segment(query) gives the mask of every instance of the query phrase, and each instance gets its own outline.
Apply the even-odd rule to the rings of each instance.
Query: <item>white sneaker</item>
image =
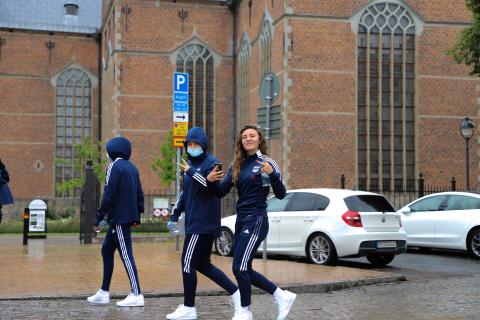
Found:
[[[182,304],[180,304],[174,312],[167,315],[166,318],[172,320],[190,320],[197,319],[197,315],[196,308],[194,307],[188,307]]]
[[[105,291],[101,289],[99,289],[96,294],[87,298],[87,301],[94,304],[108,304],[110,301],[110,296],[108,291]]]
[[[251,311],[247,310],[242,307],[239,307],[241,308],[235,310],[235,313],[233,318],[231,319],[234,320],[253,320],[253,313],[252,315]]]
[[[275,303],[277,304],[278,310],[278,315],[277,320],[285,320],[296,298],[296,294],[293,293],[287,290],[283,290],[279,296],[280,297],[275,299]]]
[[[239,290],[237,290],[231,297],[230,302],[234,308],[235,313],[237,310],[242,308],[241,305],[241,298]]]
[[[132,293],[130,293],[126,298],[122,300],[117,302],[116,305],[120,307],[143,307],[144,305],[144,296],[141,294],[136,295]]]

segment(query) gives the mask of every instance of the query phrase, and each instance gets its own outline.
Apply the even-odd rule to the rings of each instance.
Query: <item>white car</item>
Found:
[[[407,233],[407,242],[408,246],[424,248],[438,248],[464,250],[470,252],[475,258],[480,258],[480,195],[472,193],[460,192],[444,192],[425,196],[414,201],[408,204],[399,210],[402,215],[403,226]]]
[[[306,257],[314,264],[335,264],[338,258],[366,256],[371,263],[378,266],[382,266],[391,262],[397,254],[405,252],[406,248],[406,233],[401,227],[401,216],[395,210],[389,200],[382,195],[369,192],[340,189],[300,189],[288,191],[286,197],[281,200],[272,196],[268,202],[269,231],[267,238],[267,253],[273,254]],[[231,255],[236,216],[234,215],[221,219],[221,236],[215,240],[216,251],[221,255]],[[260,253],[263,249],[263,243],[259,248]]]

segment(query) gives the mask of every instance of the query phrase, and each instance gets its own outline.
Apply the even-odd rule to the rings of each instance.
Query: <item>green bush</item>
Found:
[[[59,218],[51,219],[47,218],[47,233],[80,233],[80,216],[71,216],[66,218]],[[140,226],[132,229],[132,232],[139,233],[159,233],[168,232],[165,222],[155,218],[149,218],[144,220]],[[0,225],[0,234],[13,233],[23,233],[23,220],[19,219],[5,219]]]
[[[167,224],[158,218],[148,218],[148,219],[143,220],[141,225],[135,228],[132,228],[132,232],[153,233],[157,233],[168,232],[166,225]]]
[[[75,209],[73,208],[67,208],[62,210],[56,211],[53,209],[48,209],[46,213],[47,219],[54,220],[60,219],[73,217],[75,214]]]
[[[55,220],[47,219],[47,233],[79,233],[80,225],[79,216],[72,216],[72,217],[56,219]],[[0,224],[0,234],[11,233],[23,233],[23,219],[7,219]]]
[[[4,219],[0,225],[0,234],[11,233],[23,233],[23,220],[19,219]]]
[[[70,216],[72,217],[56,219],[56,220],[47,219],[47,232],[50,233],[79,233],[80,231],[80,217],[78,216]]]

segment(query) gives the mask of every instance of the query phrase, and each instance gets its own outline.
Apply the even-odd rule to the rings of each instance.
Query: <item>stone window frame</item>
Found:
[[[251,43],[247,33],[244,33],[240,48],[238,55],[238,71],[239,79],[238,83],[239,103],[239,109],[240,113],[239,116],[240,128],[249,123],[250,113],[249,101],[250,97],[250,72],[251,50]]]
[[[205,129],[209,143],[211,152],[215,152],[215,84],[216,86],[215,68],[217,64],[216,54],[207,46],[197,41],[192,42],[182,45],[176,53],[175,64],[175,70],[178,72],[185,72],[189,74],[189,119],[189,127],[198,126]]]
[[[416,166],[416,88],[416,39],[423,30],[423,19],[401,0],[376,0],[361,9],[351,18],[352,28],[357,34],[357,171],[359,189],[378,191],[399,191],[415,189]]]

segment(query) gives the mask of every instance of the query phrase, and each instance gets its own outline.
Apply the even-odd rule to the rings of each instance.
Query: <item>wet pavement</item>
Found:
[[[478,311],[479,307],[478,297],[480,293],[480,276],[469,276],[469,277],[407,281],[359,287],[325,293],[299,293],[288,317],[291,320],[320,320],[324,319],[335,320],[393,320],[418,319],[422,320],[479,319]],[[138,320],[165,319],[165,315],[173,311],[177,305],[183,302],[181,297],[146,298],[145,307],[135,308],[120,308],[115,306],[114,301],[105,306],[96,306],[88,304],[85,300],[60,299],[48,300],[0,300],[0,319],[91,319],[122,320],[133,319]],[[197,296],[196,305],[199,320],[215,320],[232,319],[233,311],[226,296]],[[267,320],[276,319],[276,309],[270,294],[255,294],[252,298],[252,309],[255,320]]]
[[[101,239],[96,243],[88,245],[80,245],[77,237],[69,236],[50,236],[46,239],[30,239],[27,247],[22,245],[22,238],[18,236],[0,236],[0,300],[25,299],[53,299],[57,298],[82,299],[98,290],[102,279]],[[289,288],[296,292],[322,292],[365,284],[381,283],[401,280],[405,278],[387,272],[341,267],[328,267],[282,260],[263,260],[259,258],[254,260],[254,268],[282,287]],[[176,251],[174,239],[151,237],[139,242],[135,241],[133,248],[139,274],[141,288],[146,297],[173,297],[182,295],[182,283],[180,263],[181,251]],[[110,290],[113,298],[122,297],[130,292],[128,280],[119,256],[116,255],[114,273]],[[224,293],[218,286],[200,274],[198,280],[198,295],[220,295]],[[218,256],[214,254],[211,261],[234,280],[231,270],[231,258]]]

